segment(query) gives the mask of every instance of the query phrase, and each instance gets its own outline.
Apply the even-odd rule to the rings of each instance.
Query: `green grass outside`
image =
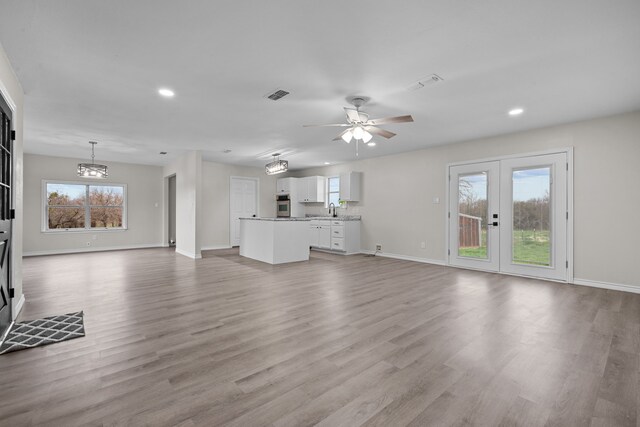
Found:
[[[550,265],[550,252],[549,231],[515,230],[513,237],[513,259],[514,263],[546,266]],[[486,236],[486,231],[483,231],[482,238],[482,242],[485,242],[485,246],[475,247],[459,248],[459,255],[465,257],[487,259]]]

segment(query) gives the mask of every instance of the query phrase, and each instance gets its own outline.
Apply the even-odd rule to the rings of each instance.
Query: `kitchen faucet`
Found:
[[[334,203],[330,203],[329,206],[329,213],[331,216],[331,213],[333,217],[337,217],[335,204]],[[333,208],[333,215],[332,212],[332,206]]]

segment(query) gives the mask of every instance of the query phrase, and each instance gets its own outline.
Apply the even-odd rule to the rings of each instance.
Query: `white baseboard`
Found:
[[[201,250],[213,250],[226,249],[230,249],[233,247],[226,245],[215,245],[213,246],[206,246],[201,248]]]
[[[445,261],[441,260],[437,260],[418,257],[389,253],[382,252],[378,251],[375,256],[377,256],[396,259],[424,263],[444,266],[446,265]],[[360,253],[365,254],[373,254],[376,252],[372,250],[361,250]]]
[[[576,285],[593,287],[606,289],[627,292],[633,293],[640,294],[640,286],[613,283],[596,281],[586,279],[582,279],[574,278],[572,283]]]
[[[26,300],[25,299],[24,294],[21,294],[19,299],[12,311],[12,315],[14,322],[16,318],[17,318],[21,311],[24,305]]]
[[[179,254],[187,257],[193,259],[200,259],[202,258],[201,254],[189,253],[191,252],[184,251],[177,248],[176,247],[175,252]]]
[[[154,248],[163,247],[163,244],[159,243],[149,244],[128,245],[120,246],[98,247],[75,248],[69,249],[59,249],[40,251],[23,252],[23,257],[50,255],[67,254],[78,253],[107,251],[126,250],[135,249]]]

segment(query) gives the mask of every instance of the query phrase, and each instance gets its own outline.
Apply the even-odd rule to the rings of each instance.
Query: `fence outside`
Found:
[[[459,248],[472,247],[480,247],[482,240],[482,218],[480,217],[472,216],[459,213]]]

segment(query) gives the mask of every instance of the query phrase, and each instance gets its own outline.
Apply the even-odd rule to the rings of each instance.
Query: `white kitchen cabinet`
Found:
[[[326,220],[311,220],[309,227],[309,246],[317,248],[325,249],[329,249],[331,246],[331,228],[330,221]]]
[[[288,177],[290,178],[281,178],[277,179],[276,184],[276,190],[277,194],[289,194],[293,192],[292,190],[296,184],[297,178]]]
[[[337,253],[346,254],[354,254],[360,252],[360,221],[350,221],[331,219],[333,220],[312,220],[309,228],[310,247],[318,249],[328,249]]]
[[[303,203],[323,203],[325,200],[325,178],[321,176],[312,176],[298,179],[298,202]]]
[[[361,182],[362,172],[350,172],[348,173],[340,174],[340,193],[339,193],[341,201],[350,201],[355,202],[360,201],[361,195]]]

